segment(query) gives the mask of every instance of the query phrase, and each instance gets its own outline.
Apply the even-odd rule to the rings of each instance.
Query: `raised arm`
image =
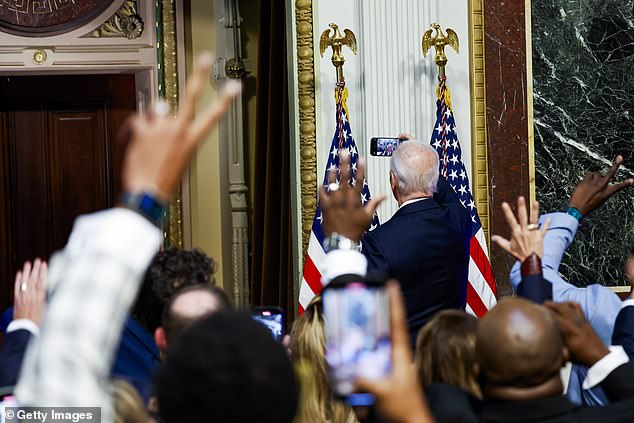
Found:
[[[51,300],[44,318],[41,335],[29,346],[16,392],[21,406],[101,406],[102,422],[112,421],[112,407],[108,380],[113,356],[122,330],[126,314],[135,299],[143,274],[161,243],[162,237],[160,228],[161,206],[167,205],[199,143],[220,118],[240,90],[239,83],[228,83],[215,103],[194,119],[195,102],[204,88],[213,60],[209,54],[197,60],[194,74],[177,114],[172,117],[165,103],[160,103],[153,113],[132,118],[127,134],[131,140],[124,162],[122,183],[129,196],[124,198],[120,207],[78,218],[66,248],[52,259],[50,271]]]

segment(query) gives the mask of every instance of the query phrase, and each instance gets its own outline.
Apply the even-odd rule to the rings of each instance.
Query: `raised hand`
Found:
[[[387,282],[390,308],[392,353],[392,372],[386,379],[378,381],[364,380],[357,381],[357,391],[362,392],[369,392],[375,396],[377,409],[384,419],[389,422],[406,423],[410,422],[422,423],[434,421],[433,420],[424,400],[423,393],[417,379],[417,374],[413,363],[409,336],[406,321],[405,309],[399,285],[395,280]]]
[[[599,172],[593,172],[586,174],[582,181],[578,183],[570,197],[568,205],[575,208],[584,216],[588,214],[601,205],[609,198],[616,193],[627,187],[634,185],[634,178],[630,178],[622,182],[614,184],[609,183],[614,177],[623,161],[622,155],[617,156],[608,172],[604,176]]]
[[[552,314],[558,328],[562,335],[566,347],[572,360],[577,363],[590,367],[609,353],[609,349],[603,343],[590,324],[585,318],[579,304],[570,302],[564,303],[556,303],[548,301],[543,304]]]
[[[198,146],[205,136],[217,123],[234,99],[241,91],[241,84],[234,80],[229,80],[220,92],[217,99],[194,119],[194,115],[196,102],[205,87],[214,58],[209,52],[200,56],[196,62],[194,72],[187,85],[186,92],[175,115],[171,115],[166,103],[160,102],[156,104],[153,111],[142,116],[138,115],[132,118],[129,124],[129,131],[127,135],[131,137],[131,142],[125,157],[123,173],[123,185],[128,192],[142,192],[154,195],[159,201],[168,202],[181,180],[182,176]]]
[[[507,252],[522,262],[528,257],[534,253],[541,258],[543,250],[543,239],[550,225],[550,218],[538,229],[539,212],[539,202],[535,201],[533,205],[529,223],[528,212],[524,196],[519,196],[517,202],[517,207],[518,219],[516,219],[509,204],[505,202],[502,205],[506,220],[511,230],[511,239],[508,240],[498,235],[493,235],[492,240]]]
[[[28,260],[24,265],[22,271],[17,271],[14,288],[14,305],[13,316],[14,320],[23,319],[28,319],[39,325],[41,323],[46,305],[45,299],[47,279],[47,263],[37,258],[32,265]]]
[[[323,220],[323,228],[326,235],[337,233],[355,241],[359,241],[364,233],[369,227],[377,207],[385,199],[385,195],[372,198],[363,206],[361,200],[361,194],[363,189],[365,169],[365,162],[362,157],[358,162],[358,168],[356,173],[354,187],[349,184],[351,172],[350,167],[350,159],[347,152],[344,150],[339,152],[341,173],[341,182],[337,184],[337,173],[334,169],[329,171],[328,178],[329,183],[327,191],[325,186],[320,187],[319,197]]]

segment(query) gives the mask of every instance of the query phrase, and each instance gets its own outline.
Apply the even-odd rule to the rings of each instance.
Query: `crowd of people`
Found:
[[[0,392],[4,406],[37,407],[100,407],[101,422],[199,422],[344,423],[365,422],[406,423],[447,422],[634,422],[634,299],[621,300],[613,291],[597,283],[582,289],[569,284],[557,269],[582,220],[617,192],[634,185],[634,179],[612,184],[623,159],[619,155],[605,175],[590,172],[576,187],[563,210],[540,216],[539,204],[518,197],[515,212],[508,203],[501,204],[512,236],[493,236],[491,240],[518,260],[509,275],[516,295],[501,299],[481,320],[465,313],[471,218],[439,171],[438,154],[429,145],[412,139],[401,144],[391,159],[390,181],[399,209],[390,221],[368,233],[380,196],[364,205],[359,197],[365,180],[363,160],[353,176],[345,150],[340,153],[340,172],[333,171],[319,194],[328,248],[323,284],[383,277],[389,301],[391,368],[388,376],[354,379],[355,392],[372,394],[373,405],[352,406],[333,392],[327,359],[328,332],[323,299],[317,295],[295,322],[285,343],[277,342],[264,326],[234,307],[224,291],[214,286],[215,263],[201,251],[161,250],[161,211],[174,193],[198,145],[240,92],[239,84],[228,83],[208,109],[194,117],[195,104],[204,86],[213,59],[204,55],[198,60],[177,114],[172,115],[163,107],[133,118],[123,136],[129,137],[122,178],[126,194],[117,207],[78,218],[65,248],[51,258],[50,265],[38,259],[26,263],[15,279],[14,306],[2,316],[3,343],[0,349]],[[634,282],[634,251],[625,263],[625,279]]]

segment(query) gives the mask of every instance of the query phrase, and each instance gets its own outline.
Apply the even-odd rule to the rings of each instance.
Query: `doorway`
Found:
[[[1,76],[0,84],[0,312],[11,305],[14,276],[24,261],[39,257],[48,261],[51,254],[65,245],[75,218],[79,215],[110,207],[114,204],[121,188],[120,174],[126,145],[116,142],[118,132],[128,116],[136,110],[135,76],[131,74],[109,75]]]

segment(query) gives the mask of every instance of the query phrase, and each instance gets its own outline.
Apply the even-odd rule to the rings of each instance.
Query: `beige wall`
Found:
[[[225,169],[222,159],[218,129],[214,129],[202,144],[192,165],[189,177],[190,198],[191,234],[192,247],[200,248],[213,258],[219,266],[216,278],[219,285],[227,290],[231,285],[231,217]],[[259,20],[259,2],[248,0],[240,0],[240,11],[243,17],[242,28],[243,54],[251,74],[245,81],[243,97],[244,111],[244,127],[247,180],[249,191],[249,216],[252,217],[254,176],[256,85]],[[213,0],[192,0],[185,2],[185,41],[187,69],[191,69],[194,57],[201,51],[213,49],[215,40]],[[198,112],[215,96],[215,87],[211,83],[200,100]]]
[[[190,170],[190,187],[191,233],[192,247],[200,248],[213,258],[219,265],[216,280],[221,287],[229,286],[228,282],[224,284],[224,276],[231,269],[224,269],[223,263],[226,259],[223,248],[221,181],[221,169],[218,130],[214,129],[200,147]],[[200,52],[213,49],[214,44],[213,7],[213,1],[192,0],[189,9],[189,14],[186,6],[185,17],[187,69],[192,69],[192,60]],[[215,96],[215,88],[210,84],[198,104],[197,112],[203,109]]]

